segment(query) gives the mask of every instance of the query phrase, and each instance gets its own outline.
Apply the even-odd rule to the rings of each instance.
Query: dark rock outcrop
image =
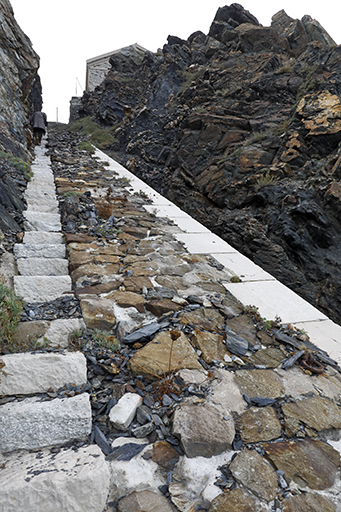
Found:
[[[0,37],[0,147],[0,229],[7,235],[5,242],[10,243],[10,232],[19,231],[22,218],[21,213],[24,207],[22,200],[22,193],[26,186],[26,180],[28,176],[28,167],[26,163],[30,160],[30,154],[28,150],[32,136],[29,126],[29,117],[33,112],[42,108],[42,92],[40,79],[37,73],[39,66],[39,58],[33,49],[30,40],[23,32],[15,20],[13,10],[8,0],[0,0],[0,22],[1,26]]]
[[[207,36],[201,32],[195,32],[185,41],[171,35],[161,51],[146,54],[140,65],[122,64],[113,66],[103,83],[92,93],[86,93],[82,100],[82,112],[109,129],[114,126],[114,140],[107,150],[131,170],[258,264],[336,321],[341,322],[340,266],[341,256],[341,188],[339,182],[341,174],[341,51],[319,23],[308,16],[296,21],[282,11],[273,16],[271,27],[261,27],[256,18],[237,3],[219,9]]]

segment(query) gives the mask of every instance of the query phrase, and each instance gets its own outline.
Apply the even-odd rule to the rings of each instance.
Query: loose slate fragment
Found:
[[[147,445],[147,444],[128,443],[118,447],[113,448],[110,454],[106,457],[106,461],[107,460],[130,461],[134,457],[140,453]]]
[[[96,443],[101,449],[105,455],[109,455],[111,451],[111,448],[105,436],[99,428],[95,425],[93,430],[94,432],[94,439]]]
[[[306,351],[302,350],[298,352],[297,352],[292,356],[291,356],[284,361],[282,365],[282,369],[287,370],[293,366],[293,365],[305,352]]]
[[[224,334],[224,337],[227,348],[230,352],[238,356],[244,356],[248,349],[248,342],[243,338],[234,333],[230,328],[226,327],[226,330]]]
[[[141,343],[149,341],[152,337],[154,335],[162,329],[168,327],[169,322],[164,322],[160,323],[156,322],[153,322],[129,334],[124,336],[122,341],[127,344],[132,344],[136,342],[140,342]]]

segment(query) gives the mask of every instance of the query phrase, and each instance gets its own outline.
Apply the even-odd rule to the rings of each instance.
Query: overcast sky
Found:
[[[86,60],[131,44],[137,43],[154,52],[166,43],[169,34],[186,39],[195,31],[200,30],[207,34],[212,21],[218,8],[233,3],[214,0],[132,0],[60,0],[56,1],[42,0],[10,0],[18,23],[31,40],[34,48],[40,57],[40,73],[43,89],[44,109],[50,121],[55,121],[57,116],[60,122],[68,122],[69,114],[69,103],[72,96],[81,96],[85,85]],[[291,18],[301,18],[307,13],[320,22],[337,44],[341,44],[340,24],[341,3],[331,0],[257,0],[240,0],[241,5],[255,16],[263,26],[269,26],[273,15],[283,8]]]

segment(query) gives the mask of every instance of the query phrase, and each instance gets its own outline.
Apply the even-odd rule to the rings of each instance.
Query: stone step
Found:
[[[62,233],[54,232],[34,231],[25,232],[23,239],[23,244],[42,244],[51,245],[64,244],[64,238]],[[16,245],[21,245],[20,243]]]
[[[68,348],[71,335],[77,331],[81,331],[85,329],[85,324],[82,318],[63,318],[50,321],[44,320],[36,320],[25,322],[19,322],[18,326],[13,339],[17,343],[28,343],[32,341],[36,341],[38,346],[43,346],[47,343],[49,347],[63,349]]]
[[[0,356],[5,364],[6,373],[1,376],[0,387],[0,395],[27,395],[37,393],[46,393],[51,387],[55,392],[61,387],[68,383],[72,383],[78,386],[83,386],[87,381],[86,358],[81,352],[67,352],[63,354],[57,353],[19,353]]]
[[[23,213],[26,220],[25,225],[25,229],[28,231],[61,231],[62,229],[60,218],[60,214],[52,214],[48,213],[32,212],[24,211]]]
[[[48,302],[56,299],[62,296],[63,294],[71,292],[72,284],[70,276],[14,276],[14,289],[17,296],[23,299],[26,303],[43,302]]]
[[[54,240],[58,241],[58,238],[52,239],[50,244],[48,241],[48,238],[43,235],[39,238],[47,243],[24,243],[14,245],[14,254],[19,258],[32,258],[36,257],[45,258],[53,258],[51,259],[60,258],[65,258],[66,254],[66,249],[64,244],[58,243],[52,243],[53,239]],[[27,237],[30,232],[26,232],[24,238],[24,242],[26,242],[33,238],[34,241],[34,237]],[[32,233],[42,233],[33,231]],[[53,234],[59,234],[58,232]],[[38,241],[39,239],[38,235],[37,237]]]
[[[31,512],[102,512],[105,506],[109,490],[110,476],[109,464],[98,446],[93,445],[76,450],[66,449],[55,455],[46,449],[39,452],[39,457],[35,454],[21,453],[6,457],[6,464],[1,470],[0,501],[0,512],[16,512],[20,511]]]
[[[42,401],[36,397],[25,399],[19,402],[12,402],[0,406],[0,452],[6,453],[16,450],[32,450],[49,446],[61,445],[76,439],[85,440],[91,432],[92,419],[90,402],[88,392],[68,398],[57,399]]]
[[[54,188],[52,194],[52,187],[48,187],[47,191],[46,189],[40,189],[36,187],[30,189],[26,189],[25,194],[25,198],[28,203],[32,200],[38,200],[43,199],[54,198],[55,196],[55,192]]]
[[[17,265],[20,275],[31,276],[55,276],[68,275],[68,262],[66,259],[56,258],[41,258],[34,257],[30,258],[19,258],[17,261]]]
[[[57,201],[55,199],[47,197],[45,198],[42,197],[38,199],[30,199],[28,206],[26,211],[30,212],[33,211],[37,211],[47,213],[59,214],[59,205]]]

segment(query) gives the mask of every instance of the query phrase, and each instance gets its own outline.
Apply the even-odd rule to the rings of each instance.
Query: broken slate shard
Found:
[[[245,354],[248,349],[248,343],[245,339],[240,336],[236,334],[228,327],[227,326],[225,332],[224,336],[227,349],[232,353],[238,356],[241,356],[246,355]]]
[[[99,428],[99,427],[95,425],[93,430],[94,438],[94,439],[96,443],[101,449],[105,455],[109,455],[111,451],[111,447],[105,436]]]
[[[122,446],[120,446],[113,448],[110,454],[107,458],[107,460],[130,461],[134,457],[140,453],[148,444],[127,443]]]
[[[127,344],[132,344],[136,342],[142,343],[150,340],[156,333],[165,328],[169,326],[169,322],[164,322],[160,323],[156,322],[153,322],[145,326],[144,326],[129,334],[124,336],[122,341]]]

